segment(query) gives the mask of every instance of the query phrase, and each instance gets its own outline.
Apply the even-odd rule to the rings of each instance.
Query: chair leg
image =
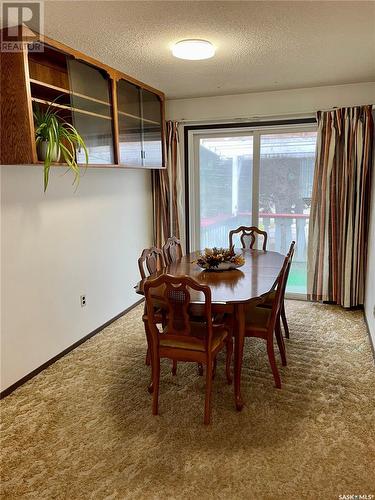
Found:
[[[148,330],[147,322],[145,321],[144,320],[144,325],[145,329],[147,344],[147,348],[145,360],[145,364],[150,367],[151,361],[150,349],[151,339]],[[146,314],[146,304],[144,307],[144,314]]]
[[[148,328],[145,322],[145,327],[147,344],[147,348],[145,360],[145,364],[149,367],[151,363],[150,348],[151,341],[150,336],[148,332]]]
[[[211,402],[212,386],[212,382],[213,368],[211,359],[209,359],[207,364],[206,371],[206,382],[205,401],[204,424],[207,425],[210,423],[211,413]]]
[[[151,367],[151,375],[150,382],[148,386],[148,391],[151,395],[153,392],[153,372],[152,351],[152,342],[151,337],[149,334],[147,325],[145,322],[145,327],[147,340],[148,344],[146,356],[146,365],[147,363],[147,357],[148,357]]]
[[[212,374],[212,378],[214,379],[216,374],[217,362],[217,357],[215,357],[213,363]]]
[[[271,368],[274,378],[276,388],[281,388],[281,381],[280,377],[276,363],[273,344],[273,337],[268,339],[267,340],[267,351],[270,364]]]
[[[203,364],[201,363],[197,363],[198,373],[199,376],[203,376]]]
[[[175,376],[176,376],[177,372],[177,361],[175,360],[173,360],[172,371],[172,375]]]
[[[289,338],[289,329],[286,317],[284,302],[283,301],[281,308],[281,316],[284,328],[286,338],[290,339]]]
[[[281,331],[280,323],[279,320],[276,324],[275,330],[275,334],[280,354],[282,362],[282,365],[285,366],[287,365],[286,354],[285,346],[283,337]]]
[[[226,371],[227,381],[230,386],[232,382],[231,364],[233,352],[233,339],[231,335],[227,340],[226,345]]]
[[[150,356],[149,348],[147,346],[147,350],[145,360],[145,364],[148,366],[150,366],[151,363]]]
[[[153,377],[152,382],[153,388],[152,415],[158,415],[158,400],[159,394],[160,372],[160,359],[158,351],[157,346],[153,346],[152,351],[152,369]]]

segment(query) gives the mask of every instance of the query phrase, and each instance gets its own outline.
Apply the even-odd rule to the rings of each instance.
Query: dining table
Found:
[[[201,269],[196,262],[202,252],[195,252],[189,253],[176,262],[172,262],[162,269],[142,280],[136,285],[136,293],[143,295],[143,285],[146,280],[151,280],[162,274],[167,274],[175,276],[189,276],[201,284],[208,285],[211,290],[213,313],[228,313],[233,315],[234,321],[234,386],[235,404],[238,411],[242,410],[244,402],[241,392],[241,374],[243,358],[245,331],[245,310],[246,304],[266,293],[271,289],[280,272],[284,262],[285,256],[277,252],[251,249],[235,249],[236,254],[244,256],[244,264],[240,267],[235,269],[219,271]],[[204,304],[204,294],[192,290],[190,299],[192,304]]]

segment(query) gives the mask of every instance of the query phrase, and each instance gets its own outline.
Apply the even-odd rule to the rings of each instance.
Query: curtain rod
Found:
[[[175,120],[180,123],[194,123],[198,124],[221,123],[230,123],[237,122],[239,123],[252,121],[253,122],[257,122],[268,121],[271,119],[277,120],[288,119],[293,119],[310,118],[315,117],[315,113],[293,113],[287,114],[287,113],[280,115],[271,114],[267,115],[257,115],[242,117],[220,117],[210,118],[202,120],[198,120],[188,119],[183,118]]]
[[[213,118],[201,120],[195,120],[182,118],[173,120],[179,123],[195,124],[200,125],[200,124],[225,123],[256,121],[260,122],[272,119],[279,120],[288,119],[292,119],[311,118],[315,117],[318,111],[326,112],[331,111],[345,107],[357,107],[355,106],[334,106],[334,107],[327,109],[312,111],[308,111],[297,113],[291,113],[260,115],[256,115],[244,117],[225,117]],[[375,104],[370,104],[373,110],[375,110]]]
[[[325,112],[334,111],[338,109],[349,108],[359,107],[364,106],[371,106],[374,111],[375,107],[375,104],[370,103],[372,104],[367,104],[348,106],[335,106],[331,108],[320,110],[316,111],[315,113],[319,111],[321,112]]]

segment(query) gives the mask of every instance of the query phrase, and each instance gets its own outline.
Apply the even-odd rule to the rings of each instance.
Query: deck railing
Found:
[[[296,240],[295,262],[307,262],[307,242],[308,234],[309,214],[290,214],[259,213],[259,221],[258,226],[268,232],[268,250],[277,251],[281,253],[286,254],[292,240]],[[229,231],[243,225],[251,225],[251,212],[243,212],[236,215],[224,214],[210,218],[205,218],[201,220],[201,248],[216,246],[220,246],[227,247]]]

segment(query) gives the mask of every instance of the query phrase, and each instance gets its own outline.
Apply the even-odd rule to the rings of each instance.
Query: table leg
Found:
[[[244,405],[244,403],[241,394],[241,374],[243,355],[244,343],[245,327],[244,308],[244,304],[237,304],[235,313],[236,319],[235,345],[234,381],[235,401],[237,411],[241,411]]]

